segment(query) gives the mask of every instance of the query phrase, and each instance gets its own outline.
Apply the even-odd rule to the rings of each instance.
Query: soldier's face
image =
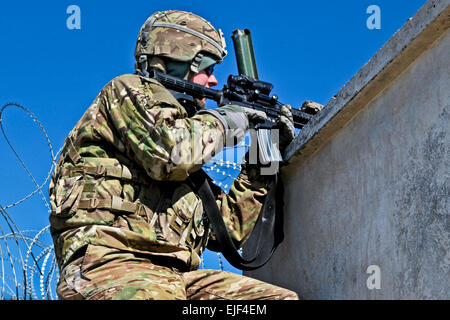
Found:
[[[219,83],[218,82],[214,75],[214,74],[209,75],[204,71],[202,71],[198,73],[191,77],[190,81],[204,86],[208,88],[215,86]]]

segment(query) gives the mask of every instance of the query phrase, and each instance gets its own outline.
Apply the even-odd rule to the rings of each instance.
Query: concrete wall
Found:
[[[244,274],[292,289],[307,299],[450,299],[450,231],[448,175],[449,171],[448,138],[450,94],[450,41],[448,1],[429,1],[418,13],[341,91],[327,106],[328,110],[299,136],[287,152],[291,164],[282,172],[285,182],[285,240],[269,263],[263,268]],[[381,289],[368,289],[367,280],[371,274],[365,273],[370,265],[378,265],[381,273]],[[251,252],[253,243],[249,243],[244,250],[245,254]],[[379,68],[373,75],[373,68]]]

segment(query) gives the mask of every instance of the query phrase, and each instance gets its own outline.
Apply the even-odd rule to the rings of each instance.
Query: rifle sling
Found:
[[[284,237],[283,230],[283,220],[282,186],[278,173],[269,187],[269,190],[251,236],[252,238],[257,236],[257,244],[254,257],[250,259],[244,259],[239,253],[233,241],[230,236],[223,220],[222,215],[218,207],[213,193],[209,184],[208,177],[203,170],[199,170],[191,175],[188,180],[197,192],[203,204],[204,209],[211,224],[221,251],[230,264],[239,269],[244,270],[253,270],[259,268],[267,263]],[[262,246],[263,238],[266,239],[265,246]]]

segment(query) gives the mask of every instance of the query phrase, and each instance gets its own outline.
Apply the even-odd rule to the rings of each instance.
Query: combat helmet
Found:
[[[199,16],[189,12],[174,10],[157,12],[148,18],[140,30],[135,49],[136,67],[137,73],[146,76],[149,67],[156,67],[165,72],[165,65],[167,61],[173,61],[188,65],[190,73],[194,74],[214,63],[220,63],[227,54],[225,41],[221,29],[217,30],[207,21],[203,18]]]

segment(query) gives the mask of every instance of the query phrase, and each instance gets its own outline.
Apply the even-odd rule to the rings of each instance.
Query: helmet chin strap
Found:
[[[135,69],[138,75],[149,78],[148,67],[148,63],[147,56],[145,55],[141,55],[138,59],[135,66]]]
[[[199,71],[199,67],[201,63],[204,56],[200,51],[194,58],[191,63],[190,67],[190,71],[194,74],[197,74]]]

